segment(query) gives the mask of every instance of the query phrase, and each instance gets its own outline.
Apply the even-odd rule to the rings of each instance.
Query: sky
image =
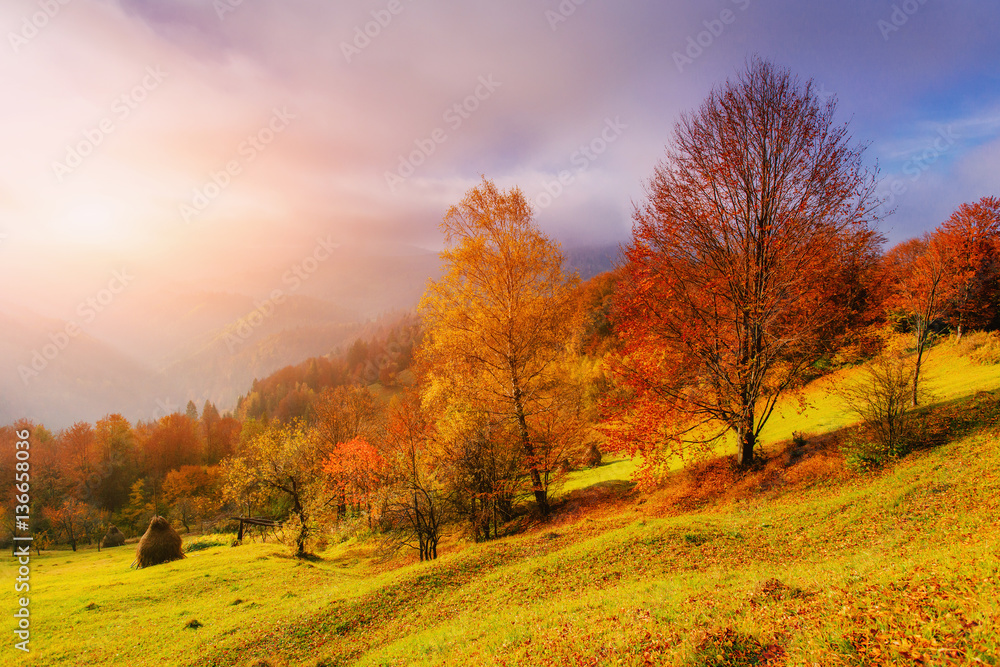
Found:
[[[881,226],[891,243],[931,230],[961,203],[999,192],[1000,173],[1000,2],[941,0],[807,2],[787,0],[654,1],[570,0],[325,2],[318,0],[6,0],[0,8],[0,73],[6,94],[0,112],[0,299],[55,317],[69,318],[82,300],[117,286],[116,271],[147,285],[182,284],[209,291],[256,267],[285,265],[311,253],[319,241],[351,247],[440,249],[440,218],[484,175],[504,187],[519,186],[532,201],[541,229],[569,247],[617,243],[629,239],[631,211],[669,142],[677,119],[757,55],[783,66],[838,101],[838,121],[849,122],[854,141],[868,145],[864,160],[880,171],[882,191],[895,211]]]

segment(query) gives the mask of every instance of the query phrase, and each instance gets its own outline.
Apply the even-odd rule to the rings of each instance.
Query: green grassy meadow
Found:
[[[928,413],[930,444],[881,471],[858,476],[844,471],[835,445],[781,463],[780,450],[793,431],[822,436],[850,423],[832,388],[861,370],[845,370],[817,382],[807,393],[807,409],[792,400],[782,404],[766,434],[770,464],[738,493],[713,493],[711,478],[681,471],[659,492],[634,492],[625,483],[636,465],[616,458],[595,469],[570,473],[552,520],[514,536],[480,545],[446,539],[438,561],[378,563],[367,543],[350,540],[326,549],[314,560],[291,559],[288,547],[272,543],[216,546],[192,552],[185,560],[137,571],[129,569],[135,546],[107,550],[51,551],[31,559],[32,652],[19,657],[9,632],[2,664],[151,666],[514,665],[1000,665],[1000,366],[974,366],[943,344],[931,352],[925,375],[938,405]],[[671,488],[698,487],[695,502],[678,506]],[[15,577],[10,558],[2,561],[0,577],[9,582]]]

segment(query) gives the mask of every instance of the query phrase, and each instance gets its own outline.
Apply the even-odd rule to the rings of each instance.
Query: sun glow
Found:
[[[104,245],[120,240],[124,230],[121,223],[121,217],[114,203],[104,198],[90,197],[67,204],[59,218],[57,218],[54,231],[63,239],[85,244]]]

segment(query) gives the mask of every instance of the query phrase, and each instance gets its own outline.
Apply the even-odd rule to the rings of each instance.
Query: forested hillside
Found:
[[[252,658],[256,667],[302,664],[583,664],[768,665],[995,664],[998,659],[997,449],[1000,385],[1000,197],[987,195],[960,205],[930,232],[889,246],[880,226],[886,214],[877,172],[837,113],[837,101],[783,68],[756,56],[679,121],[633,212],[632,235],[610,270],[582,277],[561,245],[538,225],[536,205],[518,186],[503,187],[485,176],[443,211],[439,273],[425,284],[417,307],[355,326],[312,320],[314,297],[288,298],[290,318],[302,308],[304,325],[289,329],[265,312],[208,335],[202,350],[183,361],[218,374],[221,387],[245,375],[247,387],[230,413],[206,399],[134,422],[117,413],[57,430],[23,419],[0,429],[0,489],[9,504],[0,538],[16,547],[30,513],[35,554],[61,552],[43,563],[62,593],[41,592],[44,619],[71,618],[38,655],[49,664],[114,662],[99,625],[118,643],[152,625],[191,654],[171,654],[167,664],[230,665]],[[136,576],[123,574],[124,558],[99,552],[108,539],[137,540]],[[258,365],[291,353],[306,360],[257,378]],[[225,362],[215,352],[254,337],[262,339]],[[152,592],[138,596],[120,591],[128,576]],[[321,357],[305,353],[319,338],[335,349]],[[587,267],[604,267],[607,253],[587,251]],[[145,567],[169,562],[160,582]],[[152,564],[144,558],[161,547],[167,556]],[[122,655],[140,661],[134,642]]]

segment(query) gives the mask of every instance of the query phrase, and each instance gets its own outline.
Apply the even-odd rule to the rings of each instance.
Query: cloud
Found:
[[[959,179],[988,180],[975,167],[990,159],[980,149],[996,138],[998,92],[982,92],[1000,47],[982,26],[996,23],[1000,9],[972,2],[924,5],[889,41],[881,38],[876,21],[892,12],[892,2],[801,3],[718,0],[708,3],[592,0],[443,3],[430,0],[401,0],[392,14],[388,0],[346,4],[306,0],[231,3],[222,17],[208,0],[73,0],[20,51],[0,60],[0,72],[14,94],[3,111],[0,210],[6,225],[4,278],[26,274],[50,296],[81,281],[81,273],[98,278],[107,272],[108,255],[131,257],[158,278],[195,281],[294,253],[321,232],[345,241],[408,243],[436,248],[439,222],[446,209],[484,174],[536,198],[567,170],[573,178],[537,216],[542,227],[569,244],[620,240],[628,235],[631,205],[662,155],[680,111],[697,107],[710,89],[733,75],[754,52],[774,59],[836,94],[858,140],[875,142],[868,154],[894,170],[919,149],[930,128],[953,121],[977,141],[961,145],[915,186],[899,228],[914,234],[937,223],[941,205],[924,209],[926,201],[952,203],[969,189]],[[109,116],[115,128],[62,183],[54,177],[52,164]],[[141,84],[148,67],[161,67],[167,77],[123,118],[115,117],[115,102]],[[582,171],[574,157],[618,117],[628,128]],[[194,219],[186,223],[179,209],[213,184],[234,160],[240,169]],[[240,148],[266,128],[275,109],[288,109],[295,118],[251,159]],[[0,13],[4,25],[16,26],[38,6],[26,1],[5,4]],[[402,161],[421,162],[394,190],[385,174],[398,172]],[[675,56],[700,39],[706,45],[680,72]],[[970,107],[946,105],[934,95],[943,91]],[[83,256],[69,268],[56,261],[74,253]],[[488,95],[480,95],[483,79],[498,82]],[[718,22],[727,10],[734,20]]]

